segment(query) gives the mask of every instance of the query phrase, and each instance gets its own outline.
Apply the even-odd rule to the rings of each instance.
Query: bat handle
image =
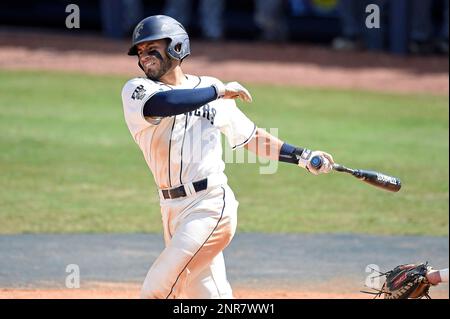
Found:
[[[333,167],[333,170],[340,172],[344,172],[349,173],[353,175],[354,175],[355,171],[344,166],[336,163],[334,163],[332,167]]]
[[[317,156],[312,157],[310,161],[311,166],[316,169],[319,170],[323,164],[323,160],[321,156],[315,155]],[[332,166],[333,170],[342,172],[346,172],[354,174],[354,170],[352,170],[342,165],[335,163],[333,163]]]
[[[332,166],[333,170],[340,172],[344,172],[349,173],[358,178],[362,178],[361,173],[359,170],[355,170],[351,169],[339,164],[333,162]],[[317,156],[312,157],[310,161],[311,166],[316,169],[319,170],[320,168],[323,164],[323,160],[321,156]]]

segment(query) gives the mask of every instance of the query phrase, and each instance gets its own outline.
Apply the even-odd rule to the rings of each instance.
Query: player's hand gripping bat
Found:
[[[380,173],[375,171],[371,171],[358,169],[351,169],[339,164],[334,163],[333,166],[333,170],[340,172],[348,173],[365,182],[372,185],[383,189],[389,191],[394,192],[398,192],[401,187],[401,183],[400,179]],[[313,167],[319,170],[323,162],[321,156],[314,156],[310,162]]]

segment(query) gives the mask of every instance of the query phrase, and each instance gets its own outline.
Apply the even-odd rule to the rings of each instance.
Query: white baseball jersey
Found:
[[[222,157],[221,132],[226,136],[229,144],[233,149],[244,145],[251,140],[256,130],[256,125],[240,111],[233,99],[219,99],[211,102],[191,112],[174,116],[159,118],[143,117],[143,105],[157,92],[178,89],[191,89],[211,86],[217,79],[210,77],[186,75],[186,80],[182,85],[172,86],[145,78],[133,78],[126,83],[122,91],[122,97],[125,119],[131,135],[142,151],[148,165],[152,172],[158,188],[165,189],[197,181],[212,175],[221,176],[222,183],[226,183],[226,177],[223,172],[225,167]]]

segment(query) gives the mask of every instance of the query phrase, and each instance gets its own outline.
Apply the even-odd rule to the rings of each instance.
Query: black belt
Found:
[[[178,187],[166,190],[161,190],[164,199],[173,199],[187,196],[187,194],[184,186],[183,185]],[[199,181],[197,181],[192,183],[195,190],[197,192],[204,190],[207,188],[207,178],[204,179]]]

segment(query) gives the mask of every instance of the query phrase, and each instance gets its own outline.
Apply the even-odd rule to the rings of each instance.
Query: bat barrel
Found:
[[[339,164],[335,163],[333,166],[333,170],[340,172],[348,173],[361,180],[373,186],[375,186],[391,192],[398,192],[401,188],[401,182],[398,178],[386,175],[378,172],[365,170],[355,169],[351,169]]]
[[[397,192],[401,189],[401,183],[400,179],[377,172],[373,171],[361,170],[355,170],[352,175],[365,182],[388,191]]]

